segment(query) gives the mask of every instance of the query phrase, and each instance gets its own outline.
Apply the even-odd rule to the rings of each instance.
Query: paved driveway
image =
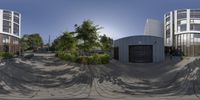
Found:
[[[200,64],[200,61],[193,58],[187,58],[182,61],[176,59],[172,60],[167,59],[165,62],[153,64],[150,63],[146,64],[123,64],[119,62],[112,60],[110,64],[102,65],[82,65],[63,61],[58,59],[53,56],[55,54],[35,54],[35,56],[29,59],[17,58],[9,60],[5,60],[0,66],[0,99],[21,100],[25,99],[26,100],[34,99],[35,100],[118,100],[147,100],[178,100],[176,99],[185,100],[198,100],[200,91],[200,72],[199,68]]]

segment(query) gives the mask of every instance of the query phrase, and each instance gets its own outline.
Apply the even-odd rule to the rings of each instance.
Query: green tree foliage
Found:
[[[28,35],[23,35],[23,36],[20,40],[20,44],[22,51],[26,50],[30,48],[30,46],[28,42]]]
[[[80,25],[75,25],[75,32],[64,32],[62,35],[55,39],[53,43],[51,48],[54,50],[56,50],[56,55],[60,58],[69,61],[71,61],[86,64],[104,64],[109,63],[110,57],[110,55],[108,54],[96,54],[99,53],[94,51],[100,48],[106,52],[111,50],[112,46],[112,39],[108,37],[105,35],[99,37],[98,30],[102,29],[98,25],[94,25],[92,21],[88,20],[86,20]],[[95,52],[90,52],[93,51]]]
[[[41,37],[37,32],[36,34],[32,34],[28,36],[28,40],[30,45],[31,45],[31,49],[38,50],[38,48],[42,47],[43,45],[43,41]]]
[[[34,50],[38,50],[38,48],[42,47],[43,43],[42,37],[37,33],[33,34],[27,35],[29,34],[27,34],[23,36],[20,40],[21,48],[24,50],[30,49]]]
[[[109,36],[108,38],[105,34],[102,36],[100,36],[100,39],[101,49],[105,51],[110,51],[112,49],[113,39],[112,40]]]
[[[77,33],[76,37],[79,41],[78,47],[79,47],[81,51],[82,49],[84,53],[87,51],[89,51],[93,49],[98,46],[98,30],[102,28],[97,25],[94,25],[92,21],[91,20],[87,20],[83,22],[82,25],[75,25],[75,32]]]
[[[70,52],[74,51],[78,48],[76,47],[77,45],[77,41],[75,37],[74,39],[74,33],[72,32],[64,32],[63,35],[58,38],[54,41],[52,45],[55,50],[59,51],[63,51]]]

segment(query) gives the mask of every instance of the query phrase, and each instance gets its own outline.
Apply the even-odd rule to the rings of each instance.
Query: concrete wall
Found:
[[[153,36],[162,37],[162,39],[164,35],[163,32],[163,23],[162,23],[158,20],[151,19],[147,19],[145,26],[144,33],[145,35],[149,35]]]
[[[134,36],[122,38],[114,41],[114,47],[119,47],[119,61],[126,63],[129,63],[129,45],[152,45],[153,47],[153,62],[158,62],[163,61],[165,57],[164,54],[164,42],[163,38],[152,36],[148,36],[144,35],[146,36]]]

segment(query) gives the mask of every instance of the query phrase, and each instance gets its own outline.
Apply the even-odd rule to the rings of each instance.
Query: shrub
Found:
[[[5,59],[9,59],[13,57],[14,55],[12,53],[6,52],[0,52],[0,57]]]
[[[102,64],[106,64],[109,63],[110,57],[108,54],[102,54],[100,55],[101,61]]]
[[[68,61],[72,61],[72,62],[76,61],[77,57],[78,56],[74,53],[67,53],[63,51],[60,51],[56,53],[56,56],[64,60]]]
[[[77,62],[77,63],[86,64],[105,64],[109,63],[110,57],[108,54],[95,54],[91,56],[79,56],[78,58],[77,53],[67,53],[63,51],[60,51],[56,53],[56,56],[60,58],[61,59],[68,61]]]
[[[102,64],[101,61],[101,54],[96,54],[92,56],[93,60],[93,64]]]
[[[77,58],[77,63],[86,64],[105,64],[109,63],[110,57],[109,55],[105,54],[96,54],[92,56],[81,56]]]
[[[81,56],[77,58],[76,62],[78,63],[85,64],[89,64],[88,57],[89,56]]]

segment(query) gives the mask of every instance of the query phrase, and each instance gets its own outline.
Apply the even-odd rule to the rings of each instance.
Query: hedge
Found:
[[[91,56],[77,56],[77,54],[75,53],[68,53],[61,51],[59,52],[57,52],[56,55],[61,59],[68,61],[70,61],[83,64],[105,64],[109,63],[110,57],[108,54],[95,54]]]
[[[13,57],[14,55],[14,54],[7,52],[0,52],[0,58],[7,59],[9,59]]]
[[[64,51],[60,51],[56,53],[57,56],[62,59],[67,61],[71,61],[75,62],[77,57],[76,54],[63,52]]]
[[[88,64],[105,64],[109,63],[110,57],[108,54],[96,54],[92,56],[81,56],[77,58],[77,63]]]

